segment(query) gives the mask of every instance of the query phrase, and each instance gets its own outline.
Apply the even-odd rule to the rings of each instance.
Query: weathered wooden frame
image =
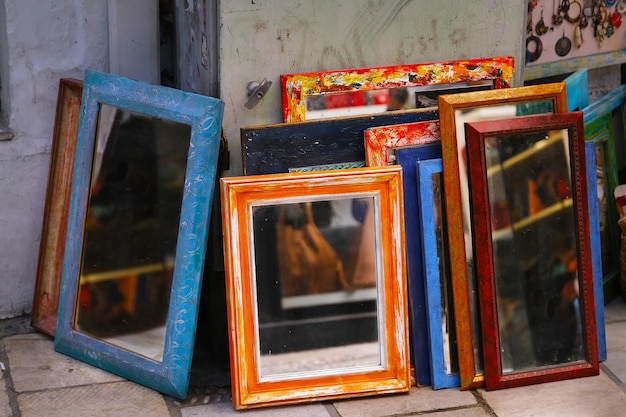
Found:
[[[216,174],[223,109],[223,102],[216,99],[137,81],[88,69],[85,73],[71,195],[55,341],[55,350],[177,398],[184,398],[187,392],[198,310],[200,286],[204,263],[211,206]],[[84,229],[96,137],[98,115],[103,104],[155,117],[190,125],[191,133],[180,218],[169,307],[168,311],[163,359],[159,362],[103,342],[75,329],[76,312]]]
[[[478,274],[485,373],[485,382],[487,390],[505,388],[599,374],[599,367],[594,299],[594,284],[591,254],[587,181],[587,167],[585,159],[583,116],[581,111],[567,113],[541,115],[499,120],[467,123],[467,141],[470,166],[472,216],[474,224],[474,234],[476,241],[481,241],[481,250],[476,252],[476,262]],[[550,130],[568,130],[568,154],[575,227],[573,240],[576,244],[577,272],[584,352],[584,360],[521,370],[516,372],[503,373],[496,284],[498,278],[493,264],[493,231],[485,147],[486,138],[502,135],[523,135],[540,133]]]
[[[469,212],[469,196],[463,198],[461,192],[461,182],[460,167],[465,155],[458,153],[459,142],[466,139],[457,137],[456,111],[503,105],[542,102],[547,100],[551,102],[554,112],[567,112],[566,87],[565,83],[552,83],[543,85],[520,87],[498,90],[491,90],[439,96],[440,128],[441,132],[444,185],[446,196],[447,223],[456,325],[457,329],[457,345],[459,356],[459,368],[462,390],[483,386],[484,376],[475,360],[474,339],[479,338],[480,332],[471,321],[477,319],[478,312],[470,309],[470,285],[467,281],[476,279],[468,275],[466,267],[466,247],[471,247],[471,240],[467,243],[464,233],[464,226],[468,226],[471,231],[471,225],[464,225],[463,212],[465,206]]]
[[[71,190],[71,180],[78,133],[79,119],[82,90],[82,81],[77,79],[63,78],[59,80],[57,104],[51,150],[49,171],[36,278],[31,317],[31,325],[38,330],[51,336],[55,334],[62,273],[64,251]]]
[[[456,83],[487,80],[493,80],[495,89],[510,87],[513,81],[514,66],[513,57],[507,56],[431,63],[411,64],[381,67],[352,69],[294,74],[284,74],[280,76],[283,114],[283,122],[297,122],[306,120],[306,96],[314,94],[321,94],[345,91],[355,91],[374,90],[398,87],[408,87]]]
[[[401,173],[401,167],[378,167],[328,171],[221,178],[222,214],[224,234],[224,253],[226,274],[233,405],[237,409],[388,393],[405,392],[410,388],[408,331]],[[348,368],[329,373],[312,371],[283,378],[262,379],[259,370],[259,343],[255,317],[257,308],[253,265],[254,249],[252,227],[252,208],[261,205],[325,200],[353,196],[374,196],[376,209],[375,234],[380,244],[378,292],[379,323],[379,341],[385,345],[380,347],[386,352],[380,366]]]

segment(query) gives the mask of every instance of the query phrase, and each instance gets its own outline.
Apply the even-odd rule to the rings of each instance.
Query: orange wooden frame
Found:
[[[224,231],[224,245],[233,403],[235,409],[390,393],[407,392],[410,387],[407,296],[405,262],[401,167],[363,168],[318,172],[221,178],[222,216]],[[302,377],[274,378],[259,378],[259,346],[255,292],[254,249],[252,231],[252,208],[258,206],[359,197],[374,197],[379,260],[378,305],[379,340],[382,353],[380,366],[337,371],[333,373],[304,372]],[[265,245],[273,242],[260,242]]]
[[[542,85],[472,92],[439,96],[440,125],[442,148],[444,185],[446,196],[446,209],[450,258],[457,337],[460,376],[462,390],[484,386],[484,374],[476,362],[473,336],[480,335],[480,331],[472,322],[472,317],[477,317],[478,312],[471,310],[469,279],[473,280],[476,289],[476,277],[468,276],[467,267],[466,248],[469,253],[472,243],[471,239],[467,241],[464,231],[466,227],[471,230],[471,226],[464,224],[463,213],[465,209],[469,213],[469,196],[462,197],[461,181],[467,182],[467,176],[462,177],[459,171],[465,156],[459,149],[465,149],[465,137],[457,137],[457,132],[464,130],[457,129],[456,110],[466,110],[503,105],[509,105],[550,101],[554,112],[567,112],[566,83],[551,83]]]
[[[74,158],[77,140],[82,93],[82,80],[65,78],[59,81],[59,87],[50,162],[47,190],[44,212],[31,320],[31,325],[38,330],[51,336],[55,335],[64,254],[66,231],[68,218]]]

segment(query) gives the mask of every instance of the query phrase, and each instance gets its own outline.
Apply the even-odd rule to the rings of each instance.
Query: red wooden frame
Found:
[[[485,375],[485,385],[488,390],[561,380],[578,377],[597,375],[599,370],[591,257],[584,148],[584,138],[583,117],[581,112],[532,116],[493,121],[467,123],[467,140],[470,171],[472,215],[475,241],[481,243],[481,250],[475,251],[478,278]],[[562,129],[568,130],[569,160],[571,183],[570,197],[573,202],[575,225],[573,240],[576,244],[576,269],[579,285],[579,295],[584,353],[584,360],[564,362],[504,373],[501,353],[502,349],[496,286],[498,280],[494,266],[492,210],[489,198],[488,170],[485,149],[486,138],[502,135],[516,135],[535,134]]]

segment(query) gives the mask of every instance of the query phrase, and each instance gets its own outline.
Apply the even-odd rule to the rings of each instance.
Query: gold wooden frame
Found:
[[[474,278],[468,276],[467,270],[466,247],[472,242],[465,242],[463,211],[465,206],[469,213],[469,197],[463,199],[461,189],[460,160],[465,156],[459,153],[459,139],[457,135],[456,111],[502,105],[552,101],[552,111],[558,113],[567,112],[566,84],[561,82],[541,85],[495,90],[490,90],[439,96],[440,125],[442,148],[444,185],[446,196],[446,209],[450,258],[457,337],[457,347],[459,355],[459,366],[462,389],[471,389],[484,385],[484,374],[478,370],[475,362],[473,336],[481,333],[472,323],[472,312],[470,306],[470,288],[467,280]]]
[[[233,405],[237,409],[388,393],[406,392],[410,389],[407,296],[405,268],[401,167],[388,167],[362,168],[317,172],[233,177],[221,179],[222,217],[224,228],[224,249],[227,290]],[[338,369],[334,372],[305,371],[283,378],[262,378],[259,369],[259,333],[257,324],[256,273],[254,269],[254,240],[252,224],[252,208],[262,206],[346,198],[356,197],[375,197],[375,234],[377,238],[378,262],[378,330],[381,355],[380,365]],[[261,242],[264,246],[272,242]]]

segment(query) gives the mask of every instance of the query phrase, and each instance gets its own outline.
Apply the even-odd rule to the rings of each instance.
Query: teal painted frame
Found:
[[[85,73],[67,231],[55,342],[54,346],[57,351],[174,397],[183,399],[187,393],[197,319],[200,289],[206,251],[210,214],[215,184],[223,110],[223,102],[217,99],[132,80],[126,78],[87,69]],[[159,362],[105,343],[73,329],[83,237],[99,109],[101,104],[105,104],[155,117],[191,125],[191,134],[179,227],[173,277],[167,321],[163,361]]]
[[[587,187],[587,196],[588,204],[591,258],[593,279],[594,297],[596,321],[598,353],[598,358],[600,362],[605,361],[607,356],[603,283],[603,275],[601,257],[601,247],[600,226],[599,221],[594,220],[599,218],[599,207],[597,201],[596,160],[596,144],[591,141],[585,141],[585,148]]]
[[[563,80],[566,85],[566,91],[568,106],[568,111],[582,110],[589,105],[588,71],[586,68],[576,71]]]
[[[431,177],[435,174],[442,174],[443,170],[441,157],[436,159],[424,160],[416,162],[416,170],[420,203],[419,213],[422,235],[424,281],[426,296],[429,340],[430,344],[430,360],[432,385],[433,389],[460,387],[460,377],[459,372],[448,373],[444,360],[445,352],[441,318],[442,305],[440,271],[440,261],[437,256],[437,239],[436,232],[435,203]],[[450,292],[448,308],[453,311],[452,293]],[[443,247],[447,248],[447,241],[445,238],[442,243]],[[443,175],[440,181],[443,187]],[[456,331],[452,321],[452,330]]]
[[[606,171],[609,175],[609,187],[612,187],[608,196],[609,212],[613,211],[614,221],[616,225],[617,217],[613,189],[619,182],[619,167],[617,145],[614,136],[607,131],[614,129],[619,118],[624,119],[623,111],[626,100],[626,84],[622,84],[582,110],[585,124],[585,140],[603,141],[608,134],[604,148],[604,152],[607,157],[604,162]],[[612,277],[608,271],[603,271],[603,289],[604,297],[607,302],[619,295],[619,272]],[[614,256],[619,256],[619,230],[614,240]],[[606,122],[605,117],[609,117],[608,126]]]

